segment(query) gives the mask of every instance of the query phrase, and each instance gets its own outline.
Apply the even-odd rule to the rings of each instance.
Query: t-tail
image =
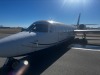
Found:
[[[80,22],[81,13],[79,13],[77,24],[77,28],[79,28]]]

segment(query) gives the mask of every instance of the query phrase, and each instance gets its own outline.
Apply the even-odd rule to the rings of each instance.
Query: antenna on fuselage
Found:
[[[54,21],[54,20],[51,16],[49,19],[50,21]]]

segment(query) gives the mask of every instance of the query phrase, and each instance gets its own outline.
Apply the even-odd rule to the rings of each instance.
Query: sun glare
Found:
[[[76,6],[83,5],[85,6],[89,4],[88,3],[91,1],[89,0],[63,0],[63,5],[67,5],[65,4],[70,5]]]
[[[86,2],[86,0],[69,0],[70,3],[82,3]]]

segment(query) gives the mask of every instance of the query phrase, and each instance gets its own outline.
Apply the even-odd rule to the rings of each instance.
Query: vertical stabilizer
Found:
[[[79,13],[77,24],[77,29],[79,27],[80,23],[80,21],[81,13]]]

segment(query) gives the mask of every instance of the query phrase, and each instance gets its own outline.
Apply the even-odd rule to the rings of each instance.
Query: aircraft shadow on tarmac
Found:
[[[67,45],[63,45],[62,47],[61,44],[58,48],[58,46],[43,50],[37,52],[32,55],[28,56],[22,59],[25,59],[29,61],[30,66],[27,71],[25,75],[33,75],[31,74],[35,75],[39,75],[44,71],[58,59],[65,53],[69,50],[71,49],[66,47],[68,46]]]

